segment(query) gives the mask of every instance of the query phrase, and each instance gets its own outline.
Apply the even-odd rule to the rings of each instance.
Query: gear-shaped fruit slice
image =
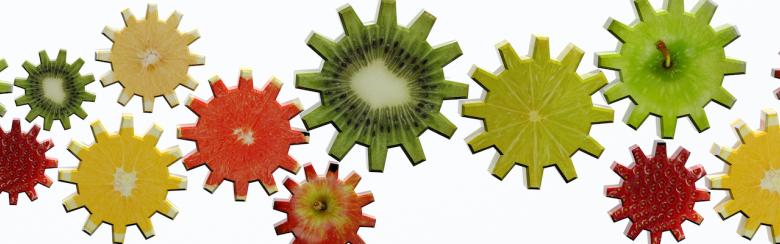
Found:
[[[611,198],[621,199],[621,204],[610,211],[611,219],[616,222],[628,218],[632,221],[629,227],[626,231],[626,235],[633,240],[639,235],[642,230],[647,230],[650,234],[650,244],[660,244],[663,231],[671,231],[676,240],[681,242],[685,237],[681,225],[686,219],[699,225],[704,218],[694,210],[695,202],[709,201],[710,195],[706,189],[697,189],[695,183],[707,173],[701,165],[696,165],[689,169],[684,167],[690,153],[681,147],[669,159],[667,155],[666,144],[661,141],[655,142],[654,155],[646,156],[639,146],[635,145],[630,148],[635,162],[631,166],[627,167],[615,162],[612,166],[613,171],[622,178],[620,185],[607,187],[606,195]]]
[[[605,90],[604,95],[608,103],[613,103],[628,97],[632,102],[632,106],[627,113],[625,122],[634,129],[638,129],[650,114],[660,117],[660,137],[668,139],[673,138],[678,118],[688,116],[700,133],[710,127],[704,108],[711,100],[729,109],[737,101],[722,85],[725,75],[745,74],[745,62],[725,57],[724,47],[739,37],[738,29],[729,25],[715,29],[709,24],[717,6],[709,0],[701,0],[691,14],[684,11],[683,0],[665,0],[665,10],[655,11],[648,0],[633,0],[639,20],[630,26],[610,18],[605,27],[622,43],[617,52],[601,53],[597,55],[597,63],[599,67],[619,71],[619,78]]]
[[[308,143],[308,134],[291,128],[289,120],[301,112],[301,104],[296,100],[290,103],[280,104],[275,100],[281,88],[281,82],[273,77],[262,90],[256,90],[253,86],[251,70],[241,70],[238,88],[228,89],[219,77],[210,78],[211,87],[215,98],[207,102],[191,97],[186,106],[199,117],[197,124],[179,127],[178,138],[197,142],[197,150],[184,158],[184,165],[189,170],[206,164],[211,172],[205,183],[204,189],[213,192],[226,179],[234,183],[235,201],[244,201],[247,195],[249,182],[259,181],[269,196],[276,192],[277,188],[272,175],[276,169],[281,168],[293,173],[297,172],[300,166],[288,153],[290,145]]]
[[[27,122],[31,122],[39,116],[44,118],[44,130],[50,130],[54,120],[59,120],[66,131],[71,127],[69,117],[74,114],[83,119],[87,117],[87,113],[82,109],[81,105],[84,101],[95,102],[95,95],[86,91],[85,86],[93,82],[94,78],[91,74],[81,75],[79,72],[85,62],[80,58],[71,64],[67,63],[66,50],[60,50],[55,60],[51,60],[45,50],[39,52],[40,64],[36,66],[25,60],[22,66],[28,74],[28,78],[18,78],[14,81],[14,85],[23,89],[26,94],[14,100],[17,106],[28,105],[30,110],[26,117]]]
[[[11,84],[4,82],[0,82],[0,94],[2,94],[11,93],[12,91],[13,86]],[[0,71],[4,70],[8,67],[7,63],[4,59],[0,59]],[[0,116],[3,116],[6,112],[6,110],[4,106],[0,104]]]
[[[295,237],[292,243],[307,243],[340,244],[346,243],[359,244],[365,243],[358,234],[358,228],[363,227],[375,227],[375,218],[363,213],[362,208],[375,200],[371,192],[356,193],[355,189],[362,177],[353,172],[347,176],[345,180],[340,180],[338,176],[339,165],[331,162],[325,176],[318,176],[313,166],[309,164],[304,166],[306,181],[300,184],[289,178],[285,179],[284,186],[293,194],[290,199],[277,199],[274,203],[274,209],[286,213],[287,219],[275,225],[276,234],[280,235],[291,232]]]
[[[465,84],[444,80],[443,67],[461,55],[460,47],[455,41],[438,47],[432,47],[426,40],[436,18],[427,12],[422,12],[409,27],[398,26],[396,18],[396,5],[394,0],[382,0],[376,24],[364,25],[350,5],[341,9],[339,13],[345,34],[335,42],[315,33],[308,40],[308,45],[325,60],[319,72],[296,74],[296,88],[320,92],[322,103],[306,113],[303,117],[304,124],[309,130],[331,123],[339,131],[330,147],[329,154],[340,161],[356,143],[368,147],[369,169],[374,172],[383,171],[389,147],[401,146],[411,162],[415,165],[425,160],[425,155],[418,137],[428,129],[448,138],[452,136],[457,127],[438,111],[444,100],[465,98],[469,87]]]
[[[45,169],[57,168],[57,160],[45,157],[45,153],[54,146],[50,139],[39,143],[36,138],[41,128],[34,124],[31,129],[25,133],[21,132],[20,120],[14,119],[12,123],[12,128],[8,133],[0,131],[0,192],[7,192],[9,195],[9,201],[11,205],[16,205],[18,200],[18,193],[25,193],[31,201],[37,200],[37,194],[34,188],[36,184],[41,184],[47,187],[51,187],[52,181],[45,173]]]
[[[549,40],[544,37],[534,37],[532,58],[520,58],[509,43],[500,43],[498,48],[505,68],[494,74],[479,68],[472,68],[471,78],[489,92],[484,101],[463,103],[462,114],[467,117],[483,120],[484,130],[477,131],[467,139],[470,148],[474,153],[493,147],[501,154],[491,165],[490,172],[496,177],[503,180],[516,163],[526,167],[528,187],[534,189],[540,189],[544,167],[555,165],[567,182],[576,179],[576,173],[570,157],[579,150],[598,158],[604,149],[601,145],[588,135],[592,124],[612,122],[614,113],[612,109],[593,105],[591,96],[607,83],[605,76],[599,70],[580,77],[576,72],[584,52],[572,44],[561,54],[560,62],[549,57]]]
[[[157,6],[149,3],[144,20],[137,20],[128,8],[122,14],[126,27],[121,30],[114,30],[107,27],[103,30],[103,35],[114,42],[110,51],[96,51],[96,60],[111,63],[112,71],[107,72],[100,80],[104,87],[119,82],[123,88],[118,100],[119,104],[126,105],[134,95],[142,96],[143,112],[152,112],[155,98],[163,95],[170,107],[178,106],[179,102],[174,90],[181,84],[192,91],[197,87],[198,83],[188,75],[189,66],[204,65],[205,57],[190,53],[188,46],[200,37],[197,31],[182,33],[177,30],[179,24],[182,17],[181,13],[175,12],[165,21],[161,21],[158,16]]]
[[[773,243],[780,243],[780,212],[776,211],[780,203],[780,155],[777,150],[780,146],[780,127],[777,114],[774,110],[766,109],[763,112],[760,131],[753,131],[742,120],[737,120],[732,124],[740,139],[734,148],[713,145],[712,153],[728,165],[724,173],[708,176],[708,186],[714,190],[728,190],[730,195],[714,208],[724,220],[738,213],[745,215],[738,229],[738,233],[746,238],[751,239],[762,224],[770,226]]]
[[[147,239],[155,235],[150,218],[157,212],[173,220],[179,211],[166,199],[169,191],[186,189],[186,178],[169,174],[168,167],[182,156],[177,146],[161,151],[155,147],[163,131],[159,126],[155,125],[142,137],[136,136],[131,115],[123,115],[118,135],[107,132],[100,121],[95,121],[90,125],[96,142],[89,147],[73,140],[67,149],[81,161],[76,169],[64,169],[59,172],[59,181],[75,184],[78,191],[66,198],[62,203],[68,212],[84,207],[89,211],[90,215],[83,228],[84,232],[91,235],[104,222],[113,226],[113,243],[123,243],[127,226],[136,225]]]

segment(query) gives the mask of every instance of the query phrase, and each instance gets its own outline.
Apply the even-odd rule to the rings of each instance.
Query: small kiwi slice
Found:
[[[409,160],[416,165],[426,159],[418,138],[426,129],[430,129],[447,138],[451,137],[457,127],[439,112],[443,100],[467,98],[468,85],[445,80],[442,68],[462,54],[460,47],[455,41],[433,48],[426,40],[436,18],[428,12],[422,12],[409,27],[399,26],[396,21],[395,0],[382,0],[376,24],[364,25],[350,5],[338,11],[346,34],[334,42],[316,33],[310,36],[307,44],[325,60],[319,72],[297,73],[296,78],[296,88],[319,92],[321,96],[321,104],[310,110],[302,117],[308,130],[332,123],[339,132],[331,146],[329,154],[340,161],[356,142],[369,148],[369,170],[376,172],[383,171],[388,148],[401,145]]]

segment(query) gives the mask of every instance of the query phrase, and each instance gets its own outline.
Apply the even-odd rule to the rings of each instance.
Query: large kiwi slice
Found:
[[[300,73],[296,74],[296,88],[320,92],[322,103],[303,115],[303,120],[308,130],[332,123],[339,132],[331,146],[329,154],[340,161],[356,142],[369,148],[369,170],[376,172],[383,171],[388,148],[401,145],[409,160],[416,165],[426,159],[418,138],[428,128],[449,139],[457,128],[439,112],[443,100],[465,98],[468,90],[468,85],[445,80],[442,68],[462,54],[457,42],[452,42],[433,48],[426,40],[436,18],[427,12],[422,12],[408,28],[397,25],[395,0],[382,0],[376,23],[364,25],[350,5],[338,11],[346,34],[334,42],[316,33],[308,38],[308,45],[325,60],[320,72]]]

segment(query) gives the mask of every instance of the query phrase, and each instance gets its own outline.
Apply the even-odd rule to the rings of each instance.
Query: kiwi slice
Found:
[[[382,0],[376,23],[364,25],[350,5],[338,11],[346,34],[334,42],[316,33],[310,36],[306,44],[325,60],[320,72],[296,73],[296,88],[318,92],[321,96],[321,104],[307,111],[303,118],[306,129],[313,129],[329,123],[333,124],[339,132],[332,144],[328,153],[340,161],[356,143],[368,147],[369,169],[374,172],[383,172],[388,147],[401,146],[411,162],[415,165],[426,159],[418,137],[428,128],[449,139],[457,127],[439,112],[443,100],[467,98],[468,85],[445,80],[443,67],[461,55],[461,49],[455,41],[433,48],[426,40],[435,20],[434,16],[424,10],[409,27],[399,26],[396,20],[395,0]]]
[[[40,116],[44,118],[44,130],[50,130],[54,120],[59,120],[66,131],[71,127],[69,117],[74,114],[83,119],[87,117],[87,113],[82,109],[81,105],[84,101],[95,102],[95,95],[86,91],[84,87],[94,81],[93,75],[89,74],[82,76],[79,72],[85,62],[80,58],[71,64],[67,63],[65,50],[60,50],[55,60],[51,60],[45,50],[39,52],[40,65],[36,66],[25,60],[22,66],[28,73],[28,78],[18,78],[14,81],[14,85],[25,90],[25,94],[15,100],[16,106],[28,105],[31,109],[26,117],[27,122],[32,122],[36,117]]]

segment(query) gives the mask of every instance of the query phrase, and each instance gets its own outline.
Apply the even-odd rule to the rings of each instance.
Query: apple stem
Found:
[[[663,54],[664,58],[664,62],[662,63],[663,67],[667,69],[671,68],[672,64],[671,56],[668,49],[663,41],[659,40],[656,45],[658,50]]]
[[[313,203],[313,208],[318,211],[323,211],[327,209],[327,205],[323,202],[321,201],[317,201]]]

